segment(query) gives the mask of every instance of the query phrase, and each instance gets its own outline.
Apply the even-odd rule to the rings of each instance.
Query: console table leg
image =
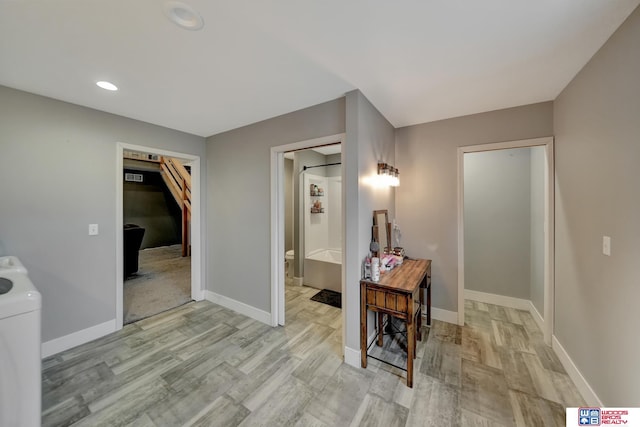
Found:
[[[383,347],[383,340],[384,332],[383,328],[384,318],[384,314],[379,312],[376,313],[377,319],[377,345],[381,347],[382,345]]]
[[[360,312],[361,316],[360,322],[361,330],[361,364],[362,368],[367,368],[367,319],[366,296],[366,286],[361,283],[361,308]]]
[[[415,351],[415,325],[411,316],[407,321],[407,386],[411,388],[413,387],[413,367]]]
[[[431,326],[431,287],[430,282],[427,288],[427,302],[426,306],[427,316],[427,325]]]

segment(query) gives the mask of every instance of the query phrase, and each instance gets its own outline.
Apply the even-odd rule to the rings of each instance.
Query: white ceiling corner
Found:
[[[290,0],[275,2],[184,0],[204,17],[204,29],[189,32],[174,25],[164,14],[162,2],[155,0],[128,1],[112,0],[106,8],[83,0],[35,1],[5,1],[0,3],[0,84],[202,136],[210,135],[340,97],[349,90],[359,88],[396,127],[554,99],[632,11],[639,5],[640,0],[543,0],[535,2],[515,2],[508,0],[461,1],[457,2],[405,0],[394,1],[369,0],[305,2]],[[96,80],[110,80],[121,89],[112,94],[95,87]]]

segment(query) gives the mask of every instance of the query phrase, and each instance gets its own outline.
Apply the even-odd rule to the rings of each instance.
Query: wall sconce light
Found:
[[[399,178],[399,170],[386,163],[380,162],[378,164],[378,176],[381,183],[383,185],[395,187],[398,187],[400,183]]]

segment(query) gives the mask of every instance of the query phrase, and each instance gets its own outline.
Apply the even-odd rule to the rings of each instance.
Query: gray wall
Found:
[[[137,170],[124,167],[124,173],[135,173],[143,175],[143,182],[137,182],[123,181],[123,224],[136,224],[145,229],[141,249],[172,245],[181,243],[182,214],[181,210],[161,176],[160,171]]]
[[[457,312],[457,147],[462,146],[549,136],[553,135],[553,106],[551,102],[506,109],[401,128],[396,131],[396,163],[400,170],[401,184],[396,191],[396,205],[398,224],[402,228],[403,245],[410,256],[432,259],[433,305],[438,308]]]
[[[0,86],[0,175],[3,184],[0,190],[0,255],[16,255],[23,261],[33,281],[43,295],[42,336],[44,342],[114,319],[116,279],[115,274],[116,233],[123,232],[115,229],[116,178],[120,172],[116,171],[116,142],[125,142],[203,156],[205,147],[203,138]],[[99,223],[99,236],[88,236],[88,223]],[[207,169],[202,162],[203,174]],[[203,194],[207,194],[203,183]]]
[[[531,232],[531,157],[529,148],[512,149],[469,153],[464,154],[464,235],[465,289],[524,299],[530,298]]]
[[[293,187],[293,160],[285,158],[284,160],[285,196],[285,250],[287,251],[294,248],[294,228],[293,217],[294,213],[293,202],[294,198]]]
[[[565,89],[555,102],[556,196],[556,279],[555,334],[593,389],[606,406],[637,406],[640,401],[640,341],[638,337],[640,284],[640,198],[637,193],[640,180],[640,46],[640,9],[636,9],[627,20]],[[602,255],[602,235],[611,236],[611,257]]]
[[[326,169],[326,176],[329,177],[341,176],[342,172],[342,168],[341,165],[335,165],[333,166],[328,166]],[[325,159],[326,163],[341,163],[341,155],[339,152],[338,154],[328,155]]]
[[[342,161],[346,166],[345,177],[346,193],[343,200],[347,208],[345,244],[346,248],[346,261],[351,268],[346,270],[346,294],[347,302],[346,325],[346,346],[354,350],[360,348],[359,337],[359,298],[360,294],[359,283],[362,263],[369,250],[373,214],[373,210],[388,209],[391,219],[395,214],[395,188],[378,188],[372,185],[372,180],[377,174],[377,161],[383,161],[395,165],[395,153],[394,128],[360,91],[356,90],[346,94],[346,142],[343,147]]]
[[[267,213],[270,201],[270,147],[346,132],[342,158],[345,174],[345,201],[346,263],[343,268],[346,279],[346,345],[354,350],[359,350],[359,284],[362,261],[368,251],[373,209],[388,209],[394,214],[394,190],[373,188],[368,182],[376,173],[378,159],[394,163],[394,129],[359,91],[354,91],[339,99],[208,138],[207,155],[209,195],[208,215],[209,267],[207,289],[265,311],[270,312],[270,219]],[[214,241],[224,241],[224,245],[213,244]]]
[[[545,178],[546,170],[545,147],[533,147],[529,149],[531,154],[530,176],[531,184],[531,195],[530,204],[531,208],[530,217],[531,221],[530,226],[530,290],[529,288],[530,299],[539,314],[544,318],[544,230],[545,208]]]
[[[345,99],[341,98],[335,100],[227,132],[209,137],[206,144],[208,193],[207,242],[208,290],[270,313],[270,281],[270,147],[341,133],[345,132]]]

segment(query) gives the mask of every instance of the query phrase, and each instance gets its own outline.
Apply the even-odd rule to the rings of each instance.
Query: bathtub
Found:
[[[304,285],[320,289],[328,289],[342,293],[342,251],[333,249],[320,249],[310,253],[304,260]]]

